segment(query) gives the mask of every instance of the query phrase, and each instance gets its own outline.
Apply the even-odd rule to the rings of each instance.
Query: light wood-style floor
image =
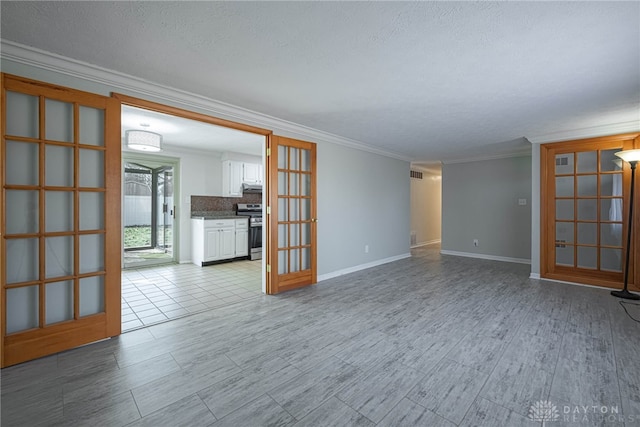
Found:
[[[273,297],[263,296],[128,333],[113,339],[2,370],[2,426],[285,426],[530,426],[543,424],[529,419],[531,406],[547,400],[557,409],[559,418],[547,426],[636,425],[640,422],[640,324],[631,320],[618,302],[606,290],[529,280],[529,266],[439,255],[437,246],[414,250],[414,257],[323,282],[313,287]],[[626,306],[630,313],[640,319],[639,306]]]

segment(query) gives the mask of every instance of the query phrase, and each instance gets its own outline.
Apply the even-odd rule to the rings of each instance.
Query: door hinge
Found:
[[[266,267],[266,272],[270,273],[271,272],[271,268],[270,264],[267,264]]]
[[[271,213],[271,209],[269,205],[268,207],[267,205],[266,210],[267,215],[270,215]]]
[[[271,150],[272,149],[268,148],[266,150],[266,155],[267,157],[270,156],[271,152]]]

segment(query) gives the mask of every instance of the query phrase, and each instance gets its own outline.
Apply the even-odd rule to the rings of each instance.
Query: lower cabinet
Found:
[[[201,265],[207,262],[231,259],[238,257],[243,257],[248,255],[248,220],[244,217],[239,219],[208,220],[202,219],[192,219],[192,262],[197,265]]]
[[[236,219],[235,238],[235,257],[244,257],[249,255],[248,232],[248,219]]]
[[[202,261],[212,261],[231,258],[235,257],[235,231],[234,227],[213,227],[204,229],[205,237],[205,253]]]

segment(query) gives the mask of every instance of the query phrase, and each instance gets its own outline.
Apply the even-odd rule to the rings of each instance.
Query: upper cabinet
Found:
[[[242,175],[243,175],[241,162],[227,160],[223,162],[222,193],[222,197],[242,197]]]
[[[222,174],[223,172],[222,183],[222,197],[242,197],[243,194],[242,187],[243,183],[257,185],[263,184],[263,166],[260,164],[248,163],[230,160],[225,160],[223,163]]]
[[[250,184],[263,184],[263,168],[261,164],[243,163],[243,183]]]

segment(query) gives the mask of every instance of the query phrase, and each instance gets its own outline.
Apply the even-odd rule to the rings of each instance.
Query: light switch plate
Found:
[[[518,199],[518,205],[521,206],[525,206],[527,203],[527,199],[526,199],[520,198],[522,199]]]

